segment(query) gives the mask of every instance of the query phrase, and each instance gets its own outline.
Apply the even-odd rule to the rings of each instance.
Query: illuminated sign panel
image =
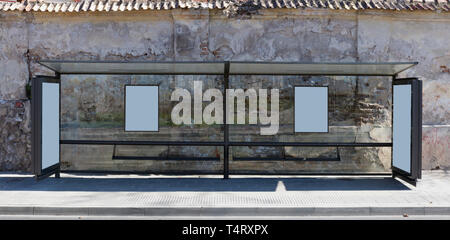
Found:
[[[42,85],[42,163],[41,170],[59,163],[59,149],[60,139],[59,132],[60,128],[59,119],[60,118],[59,111],[59,97],[60,91],[58,83],[51,83],[44,82]]]
[[[305,87],[295,87],[295,111],[294,116],[295,128],[295,132],[328,132],[328,87]]]
[[[158,131],[158,97],[158,86],[152,86],[136,85],[132,86],[128,85],[129,86],[125,86],[125,131]]]
[[[408,173],[412,172],[411,171],[411,85],[394,85],[393,94],[393,166],[398,168]]]

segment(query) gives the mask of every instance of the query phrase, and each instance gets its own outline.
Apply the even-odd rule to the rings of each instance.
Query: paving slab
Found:
[[[237,176],[226,180],[216,176],[176,176],[146,175],[104,175],[64,174],[58,179],[51,177],[37,182],[32,175],[0,173],[0,215],[33,216],[118,216],[153,217],[160,216],[181,217],[185,216],[208,217],[216,216],[229,217],[238,216],[285,217],[320,216],[400,216],[404,215],[427,216],[450,216],[450,173],[443,171],[423,171],[423,177],[415,188],[401,180],[385,176],[257,176]]]

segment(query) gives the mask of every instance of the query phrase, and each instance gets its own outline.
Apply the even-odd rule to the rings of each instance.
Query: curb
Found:
[[[142,207],[66,207],[14,206],[0,206],[0,215],[45,215],[68,216],[275,216],[365,216],[387,216],[391,215],[396,216],[405,214],[410,215],[450,215],[450,207],[336,207],[332,208],[326,207],[270,207],[266,208],[248,207],[225,208],[221,207],[153,207],[148,208]]]

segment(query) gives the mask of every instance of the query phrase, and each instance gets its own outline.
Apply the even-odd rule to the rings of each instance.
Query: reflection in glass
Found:
[[[252,124],[230,125],[230,141],[283,142],[347,142],[351,143],[366,142],[391,142],[391,100],[392,96],[390,91],[391,77],[366,77],[344,76],[274,76],[252,75],[243,75],[241,76],[230,76],[230,88],[237,89],[264,89],[279,88],[279,130],[277,135],[265,136],[260,135],[260,124]],[[316,87],[328,87],[328,114],[329,124],[328,133],[295,133],[294,114],[295,93],[293,89],[297,86]],[[248,118],[248,99],[246,99],[246,118]]]
[[[171,111],[178,102],[170,100],[172,92],[177,88],[185,88],[194,97],[193,89],[194,81],[202,81],[204,91],[209,88],[223,89],[223,76],[205,76],[147,75],[62,75],[62,140],[131,140],[154,141],[223,141],[223,131],[221,125],[196,124],[189,124],[175,125],[171,120]],[[159,85],[159,132],[124,132],[124,93],[125,85]],[[203,102],[203,108],[209,103]]]
[[[224,127],[218,124],[189,124],[175,125],[171,120],[171,111],[178,102],[169,100],[175,88],[185,88],[194,97],[194,81],[202,81],[203,91],[211,88],[224,89],[223,75],[62,75],[61,123],[63,140],[184,141],[222,142],[224,139]],[[248,124],[248,99],[245,105],[246,114],[245,124],[229,125],[229,141],[268,142],[391,142],[391,77],[321,76],[280,76],[258,75],[238,75],[230,76],[229,89],[279,89],[279,118],[280,124],[278,134],[266,136],[260,134],[261,124]],[[302,172],[314,171],[371,172],[386,172],[390,167],[390,148],[310,148],[280,147],[276,148],[264,147],[230,147],[230,171],[252,171],[262,173],[273,171]],[[187,170],[218,171],[223,168],[223,147],[202,148],[189,146],[173,146],[168,150],[167,146],[158,147],[154,146],[116,146],[117,154],[124,156],[162,156],[188,158],[195,152],[201,157],[216,157],[219,152],[220,161],[159,161],[113,160],[114,146],[94,146],[68,145],[63,150],[63,159],[67,169],[116,170]],[[159,85],[159,113],[158,118],[159,132],[124,132],[124,89],[125,85]],[[295,86],[329,87],[328,101],[329,133],[294,133],[294,90]],[[291,158],[336,158],[339,150],[340,161],[307,161],[303,162],[280,160],[267,162],[235,161],[234,157],[262,156],[280,159],[284,157]],[[202,102],[203,110],[210,102]],[[270,99],[268,103],[270,114]]]

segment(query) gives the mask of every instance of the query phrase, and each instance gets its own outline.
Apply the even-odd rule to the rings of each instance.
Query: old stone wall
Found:
[[[450,168],[449,138],[450,118],[450,44],[450,13],[424,12],[305,10],[274,9],[261,11],[251,16],[227,18],[220,10],[183,10],[100,13],[0,13],[0,171],[30,171],[31,162],[30,151],[30,104],[26,97],[25,86],[33,75],[48,75],[53,73],[36,63],[41,59],[94,60],[195,60],[199,61],[215,60],[345,62],[418,61],[419,65],[405,72],[400,76],[419,76],[423,81],[423,169]],[[112,159],[108,154],[96,165],[90,160],[76,155],[80,151],[95,153],[99,149],[85,150],[82,146],[70,148],[66,146],[64,162],[68,168],[81,169],[90,168],[99,169],[112,167],[106,163]],[[358,86],[348,86],[352,90],[357,90],[360,97],[375,102],[385,100],[386,85],[371,86],[372,82],[362,79]],[[126,170],[132,169],[138,165],[118,163],[114,166]],[[369,111],[377,106],[359,105],[361,109]],[[177,168],[177,163],[167,163],[166,168]],[[364,130],[364,121],[360,119],[357,126]],[[390,155],[380,149],[379,154]],[[377,137],[377,131],[373,131],[371,135]],[[212,167],[220,169],[219,165]],[[198,166],[202,169],[207,166]]]
[[[28,69],[29,65],[27,56],[28,48],[27,22],[25,16],[13,14],[0,15],[0,171],[31,171],[31,113],[30,102],[26,96],[26,84],[29,78],[29,73]]]

